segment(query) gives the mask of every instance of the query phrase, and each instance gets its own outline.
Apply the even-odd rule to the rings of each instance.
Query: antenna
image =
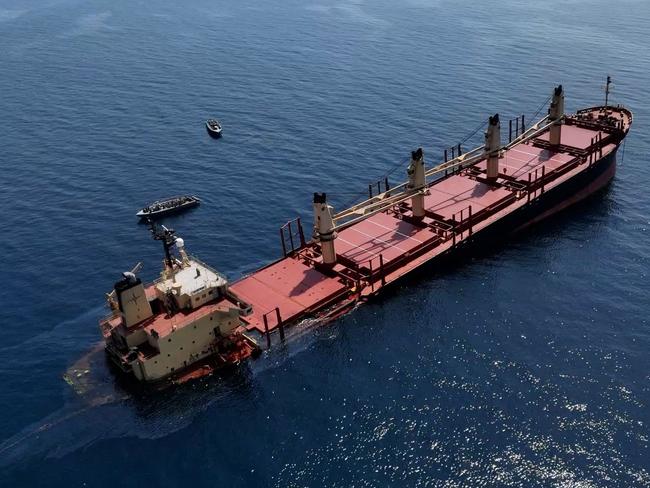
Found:
[[[167,228],[163,225],[158,225],[150,219],[146,219],[154,240],[158,240],[162,241],[164,249],[166,262],[170,269],[173,265],[170,250],[176,240],[174,229]]]

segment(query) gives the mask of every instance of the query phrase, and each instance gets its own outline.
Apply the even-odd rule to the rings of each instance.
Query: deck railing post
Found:
[[[280,312],[279,307],[276,307],[275,311],[276,313],[276,317],[279,329],[280,334],[280,338],[283,342],[285,339],[284,325],[282,321]]]
[[[510,119],[509,122],[509,142],[513,141],[512,140],[512,119]]]
[[[469,236],[472,236],[472,206],[470,205],[468,209],[469,211],[468,221],[469,227]]]
[[[299,233],[301,248],[306,246],[305,238],[303,228],[302,226],[300,217],[298,217],[297,220],[297,224],[299,232]]]
[[[526,115],[522,114],[521,119],[522,120],[521,124],[522,130],[522,134],[525,133],[525,116]]]
[[[291,247],[292,253],[295,249],[295,247],[293,237],[293,233],[291,225],[291,221],[290,220],[288,227],[289,236],[290,240]]]
[[[283,256],[285,256],[286,258],[287,253],[286,251],[286,247],[284,233],[284,227],[281,227],[280,230],[281,241],[283,252]]]
[[[460,142],[457,147],[457,153],[459,157],[462,155],[462,150]]]
[[[359,264],[355,263],[354,267],[356,274],[356,284],[359,297],[360,299],[361,297],[361,276],[362,276]]]
[[[385,191],[388,192],[390,188],[389,183],[388,177],[385,177]]]
[[[541,194],[545,193],[544,192],[545,178],[545,166],[542,166],[541,179]]]
[[[263,319],[265,329],[265,333],[267,342],[267,349],[271,349],[271,341],[269,328],[268,323],[267,316],[268,315],[264,314]]]
[[[448,160],[448,152],[446,148],[444,151],[444,161],[447,162]]]
[[[519,119],[517,116],[516,120],[516,124],[515,135],[516,133],[515,137],[518,137],[519,135]]]
[[[368,186],[369,194],[369,198],[372,198],[373,194],[372,196],[372,184],[369,184]]]
[[[602,158],[603,156],[603,150],[602,137],[602,133],[599,132],[599,137],[600,141],[599,146],[599,157]]]
[[[382,287],[385,286],[385,277],[384,268],[383,255],[381,254],[379,255],[380,269],[380,274]]]
[[[372,263],[372,257],[369,261],[369,267],[370,273],[369,278],[372,292],[374,293],[374,280],[372,276],[373,272]]]
[[[452,232],[452,237],[453,241],[452,243],[454,248],[456,245],[456,226],[457,228],[456,214],[453,214],[452,217],[453,221]]]
[[[531,172],[529,172],[528,175],[527,195],[527,203],[530,203],[531,187]]]

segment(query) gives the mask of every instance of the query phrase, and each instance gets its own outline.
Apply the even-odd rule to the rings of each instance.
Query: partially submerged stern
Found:
[[[134,272],[125,272],[107,298],[113,313],[101,321],[100,325],[109,357],[124,373],[132,373],[139,381],[152,382],[168,379],[191,378],[210,374],[216,365],[235,364],[253,354],[258,348],[254,341],[243,334],[240,317],[250,313],[250,306],[231,292],[225,277],[201,261],[186,254],[183,240],[175,237],[173,230],[162,227],[153,229],[155,238],[163,241],[166,257],[160,278],[146,287]],[[177,250],[178,256],[172,255],[172,246]]]

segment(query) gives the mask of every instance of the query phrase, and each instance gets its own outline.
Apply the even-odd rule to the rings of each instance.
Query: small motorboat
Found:
[[[190,208],[196,207],[200,204],[200,200],[198,197],[191,195],[186,195],[184,196],[178,196],[156,201],[137,212],[136,216],[144,219],[149,218],[153,219],[180,212]]]
[[[206,122],[206,128],[209,134],[213,137],[217,138],[221,136],[222,131],[222,127],[219,121],[215,119],[208,119]]]

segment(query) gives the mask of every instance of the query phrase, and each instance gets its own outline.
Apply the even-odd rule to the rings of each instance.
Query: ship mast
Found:
[[[611,80],[611,76],[608,75],[607,77],[605,89],[605,111],[607,115],[608,109],[608,103],[610,91]]]
[[[162,225],[158,225],[149,219],[150,230],[154,239],[162,241],[164,249],[166,265],[171,269],[173,268],[173,262],[170,250],[176,241],[175,233],[174,229],[170,229]]]

